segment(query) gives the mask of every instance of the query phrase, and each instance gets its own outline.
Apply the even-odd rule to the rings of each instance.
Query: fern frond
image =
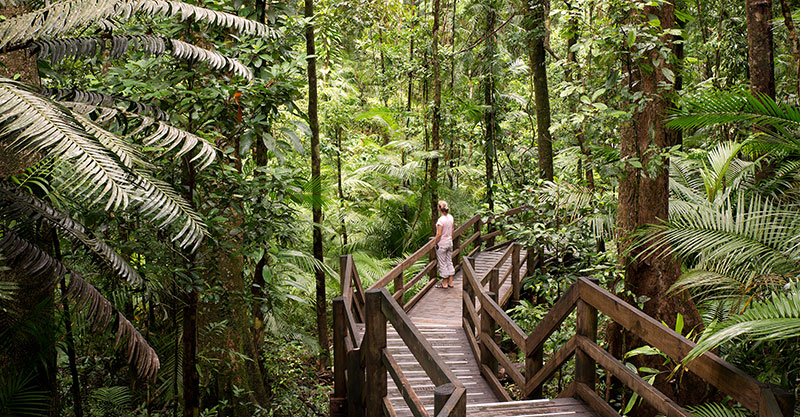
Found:
[[[114,117],[119,114],[127,117],[139,119],[142,124],[129,136],[136,136],[150,129],[154,130],[145,136],[142,140],[144,146],[155,146],[166,153],[180,146],[176,156],[181,157],[193,149],[197,149],[197,154],[190,160],[198,170],[202,170],[209,166],[216,159],[216,148],[208,141],[194,134],[156,119],[127,111],[114,108],[76,103],[66,102],[61,103],[75,112],[88,117],[93,114],[97,114],[98,119],[102,120],[109,117]],[[138,150],[134,152],[130,159],[135,160],[134,156],[139,156]],[[139,165],[147,167],[149,164],[144,163]],[[118,141],[112,144],[119,146]],[[105,134],[114,135],[104,131]],[[113,142],[110,138],[107,142]]]
[[[0,376],[0,412],[2,415],[26,417],[43,416],[49,415],[50,397],[49,393],[41,390],[33,384],[34,376],[10,372]]]
[[[204,222],[182,197],[177,194],[170,185],[156,178],[146,171],[136,171],[138,175],[136,182],[138,191],[135,201],[145,215],[150,216],[155,221],[160,223],[156,227],[163,228],[180,220],[183,224],[172,240],[181,247],[193,251],[199,246],[207,232]]]
[[[43,88],[38,92],[42,95],[59,102],[78,103],[101,108],[104,110],[116,110],[121,109],[130,113],[153,118],[163,121],[168,121],[168,115],[157,106],[138,102],[126,98],[98,92],[79,90],[75,89]]]
[[[161,0],[66,0],[57,2],[37,10],[10,18],[0,23],[0,49],[10,45],[37,41],[43,39],[52,39],[76,29],[88,27],[99,21],[115,17],[129,18],[136,13],[173,17],[180,13],[181,19],[207,23],[235,29],[239,32],[260,36],[274,37],[274,32],[267,25],[227,13],[212,10],[177,1]]]
[[[766,340],[775,341],[800,336],[800,291],[795,288],[792,292],[775,294],[768,300],[753,302],[745,312],[733,316],[716,326],[710,326],[703,334],[696,347],[692,349],[683,361],[685,363],[691,361],[704,353],[725,343],[741,337],[746,337],[756,340]]]
[[[253,78],[252,71],[235,59],[229,58],[217,52],[196,46],[182,41],[154,35],[110,35],[106,36],[95,36],[72,38],[59,38],[34,42],[34,46],[38,49],[39,60],[49,58],[53,64],[67,57],[95,56],[98,51],[108,50],[111,58],[119,58],[125,54],[132,48],[149,54],[160,55],[169,49],[172,56],[181,59],[206,62],[212,69],[221,70],[227,69],[251,82]],[[111,48],[106,47],[110,42]]]
[[[2,208],[2,215],[19,220],[34,221],[42,219],[62,230],[70,240],[81,244],[93,252],[98,258],[111,267],[114,272],[132,285],[137,285],[141,284],[141,279],[135,270],[114,250],[103,240],[94,236],[82,225],[71,218],[66,214],[59,211],[46,202],[30,194],[0,183],[0,208]]]
[[[779,103],[767,96],[763,95],[755,96],[747,92],[731,92],[708,90],[683,99],[679,109],[674,110],[666,127],[685,130],[731,123],[743,123],[777,127],[800,127],[800,108]]]
[[[737,408],[727,407],[718,403],[708,403],[700,405],[687,407],[693,417],[745,417],[746,415],[744,412]]]
[[[130,175],[115,155],[102,146],[75,121],[68,112],[27,89],[17,82],[4,78],[0,78],[0,112],[5,116],[0,131],[0,141],[4,141],[7,147],[13,151],[21,152],[28,151],[42,152],[47,156],[52,156],[69,163],[65,164],[75,175],[65,185],[72,194],[94,199],[91,204],[107,199],[106,209],[124,207],[128,206],[130,191]]]

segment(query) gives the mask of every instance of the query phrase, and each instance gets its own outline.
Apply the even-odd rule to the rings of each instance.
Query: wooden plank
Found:
[[[351,416],[359,417],[364,415],[364,405],[363,401],[364,383],[365,374],[364,370],[361,366],[361,350],[357,348],[347,352],[347,392],[348,414]]]
[[[416,305],[422,297],[424,297],[427,292],[436,284],[436,280],[432,280],[427,284],[410,300],[404,305],[404,311],[408,311]]]
[[[488,383],[489,386],[497,397],[502,401],[508,402],[513,400],[510,396],[489,367],[481,363],[480,368],[481,373]]]
[[[521,286],[521,277],[520,273],[521,269],[520,255],[521,249],[520,245],[516,243],[513,243],[512,256],[511,255],[512,263],[511,271],[512,287],[512,294],[511,298],[514,302],[518,302],[520,298]]]
[[[576,334],[587,338],[595,344],[597,336],[597,310],[592,307],[582,300],[577,300],[577,311]],[[596,377],[596,367],[594,362],[584,351],[580,350],[576,352],[575,363],[575,381],[587,385],[589,389],[594,390]]]
[[[443,404],[436,414],[436,417],[466,417],[466,406],[467,400],[466,389],[462,387],[456,386],[452,393],[448,397],[447,401]],[[438,408],[435,404],[435,410]]]
[[[396,276],[401,274],[417,261],[429,253],[435,246],[433,237],[428,242],[416,251],[410,256],[402,261],[375,283],[368,288],[370,289],[383,288],[395,279]]]
[[[480,232],[477,232],[472,235],[453,252],[453,256],[456,256],[462,252],[467,246],[480,237]]]
[[[364,351],[366,393],[365,409],[367,417],[379,417],[383,415],[382,403],[387,394],[386,368],[382,359],[382,354],[387,345],[386,330],[386,318],[382,308],[384,295],[393,301],[395,300],[388,296],[388,292],[384,289],[372,289],[366,293],[366,307],[365,336],[362,344]]]
[[[382,301],[380,305],[382,314],[391,322],[395,330],[402,339],[415,358],[434,384],[439,385],[451,382],[457,383],[457,379],[425,337],[420,332],[408,316],[386,290],[383,289],[378,292],[382,295]]]
[[[556,397],[557,398],[571,398],[575,397],[576,393],[576,381],[573,380],[570,384],[561,391]]]
[[[486,341],[486,346],[488,350],[500,363],[504,367],[506,372],[518,387],[525,387],[525,381],[524,377],[514,365],[494,340],[490,339]]]
[[[466,319],[462,319],[462,327],[465,332],[469,346],[472,351],[473,357],[480,364],[480,349],[476,338],[473,329],[469,327],[469,325],[466,321]]]
[[[397,388],[403,397],[411,412],[416,417],[425,417],[429,415],[425,409],[424,405],[415,392],[412,385],[404,375],[401,368],[388,350],[384,348],[382,359]]]
[[[485,241],[489,241],[502,233],[502,230],[496,230],[482,236],[481,240]],[[489,248],[484,249],[488,251],[492,250],[493,247]]]
[[[549,336],[558,328],[565,318],[569,315],[576,304],[579,295],[575,285],[568,287],[567,290],[551,309],[549,312],[540,322],[527,338],[525,351],[527,356],[535,350],[540,349]]]
[[[487,248],[485,248],[485,251],[494,251],[498,249],[502,248],[513,243],[513,240],[506,240],[506,241],[499,243]]]
[[[430,272],[432,268],[433,268],[437,265],[437,261],[431,261],[412,279],[404,286],[403,291],[404,292],[408,291],[412,286],[416,284],[419,280]]]
[[[359,333],[356,324],[356,322],[351,309],[345,308],[344,310],[346,318],[346,323],[351,342],[355,346],[359,345],[357,337]]]
[[[388,417],[397,417],[397,415],[388,397],[384,397],[383,401],[383,405],[384,415]]]
[[[560,349],[553,356],[534,376],[528,376],[525,388],[523,392],[526,397],[552,377],[555,373],[574,353],[577,347],[577,342],[574,336]]]
[[[473,328],[477,328],[479,321],[478,315],[472,303],[473,300],[471,298],[465,291],[462,291],[463,309],[464,314],[465,312],[465,318],[469,318],[470,321]]]
[[[505,272],[499,280],[499,285],[502,286],[511,275],[512,271],[511,267],[510,269],[509,269]]]
[[[525,332],[509,317],[497,303],[482,292],[480,295],[481,309],[489,314],[498,325],[506,332],[516,345],[522,347],[526,346],[527,341]]]
[[[578,345],[580,349],[591,357],[601,366],[616,377],[629,388],[641,396],[648,404],[667,417],[691,417],[691,414],[684,410],[668,397],[649,384],[607,352],[601,348],[593,341],[583,336],[577,335],[574,338],[578,341]]]
[[[453,232],[453,236],[461,236],[464,231],[470,227],[471,227],[482,218],[481,217],[480,215],[474,215],[474,216],[456,228]]]
[[[346,366],[347,362],[345,341],[347,340],[347,328],[344,301],[343,297],[339,296],[333,300],[332,314],[333,316],[333,337],[334,369],[334,388],[333,397],[343,398],[347,395],[346,386]]]
[[[351,262],[352,256],[350,255],[340,255],[340,286],[342,295],[348,294],[352,291],[351,286],[351,280],[353,263]]]
[[[622,417],[593,390],[586,385],[581,383],[577,383],[576,393],[585,403],[602,417]]]
[[[681,361],[696,344],[670,329],[651,317],[616,297],[597,285],[581,277],[573,287],[579,288],[581,298],[619,324],[643,339],[648,344],[658,349],[676,361]],[[689,370],[733,398],[751,411],[758,413],[761,393],[761,384],[756,380],[709,351],[688,364]]]

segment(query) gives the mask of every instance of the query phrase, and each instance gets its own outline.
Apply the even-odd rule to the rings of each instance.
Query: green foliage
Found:
[[[123,386],[115,386],[111,387],[102,387],[91,391],[89,404],[90,416],[95,417],[103,417],[108,416],[117,417],[121,417],[129,415],[133,400],[133,396],[129,387]]]
[[[15,374],[9,374],[5,375],[0,375],[0,416],[6,417],[19,416],[47,416],[48,412],[50,399],[46,392],[42,392],[32,383],[33,379],[33,375]]]

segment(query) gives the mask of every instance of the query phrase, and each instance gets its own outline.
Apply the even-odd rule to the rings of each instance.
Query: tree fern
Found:
[[[172,56],[180,59],[204,62],[208,64],[212,69],[221,70],[227,69],[249,81],[253,79],[252,71],[237,60],[225,56],[219,53],[178,40],[154,35],[110,35],[106,36],[93,36],[73,38],[60,38],[49,40],[38,41],[34,43],[40,59],[50,59],[53,64],[67,57],[95,56],[99,51],[108,50],[110,58],[118,58],[127,53],[129,49],[133,48],[149,54],[160,55],[169,50]],[[107,47],[110,42],[111,47]]]
[[[141,284],[141,280],[135,270],[104,241],[96,237],[82,225],[71,218],[66,214],[57,210],[44,201],[30,194],[0,183],[0,207],[2,211],[0,217],[8,220],[15,219],[27,221],[34,221],[43,220],[58,227],[61,231],[65,232],[65,236],[89,249],[118,275],[133,285]]]
[[[745,337],[756,340],[781,340],[800,336],[800,290],[795,288],[788,292],[774,294],[771,299],[760,301],[755,301],[741,314],[730,316],[727,320],[715,325],[709,326],[702,336],[696,347],[691,350],[683,362],[687,362],[720,345],[740,337]]]
[[[25,271],[27,279],[42,278],[29,284],[47,288],[54,286],[63,276],[70,276],[65,295],[81,310],[86,310],[90,321],[95,329],[104,330],[111,322],[115,322],[116,338],[115,346],[124,341],[129,362],[135,366],[139,375],[143,377],[154,377],[159,367],[159,360],[157,355],[144,338],[123,315],[115,310],[112,303],[77,273],[4,226],[0,226],[0,232],[3,236],[0,240],[0,252],[5,256],[7,264],[20,271]]]
[[[257,22],[230,14],[211,10],[181,2],[165,0],[66,0],[53,3],[37,10],[10,18],[0,23],[0,48],[46,39],[53,39],[78,28],[88,27],[105,19],[119,17],[126,19],[137,13],[173,17],[180,13],[182,19],[208,23],[233,28],[240,32],[261,36],[271,36],[275,33],[266,26]]]

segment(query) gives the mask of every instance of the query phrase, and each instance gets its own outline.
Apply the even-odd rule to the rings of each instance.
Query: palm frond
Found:
[[[710,90],[697,93],[682,100],[678,109],[674,110],[666,127],[685,130],[730,123],[743,123],[777,127],[800,127],[800,108],[779,103],[767,96],[763,95],[755,96],[747,92],[730,92]]]
[[[145,161],[141,152],[114,134],[102,128],[91,121],[87,118],[79,114],[75,114],[75,119],[82,127],[102,144],[106,148],[119,157],[121,163],[128,168],[132,168],[134,164],[144,167],[150,167],[151,165]]]
[[[132,49],[155,55],[160,55],[169,50],[172,56],[180,59],[205,62],[212,68],[218,70],[228,69],[251,82],[253,78],[252,71],[235,59],[229,58],[219,53],[178,40],[155,35],[109,35],[107,36],[91,36],[72,38],[62,38],[37,41],[33,44],[37,48],[39,59],[50,59],[53,64],[67,57],[95,56],[99,51],[108,50],[110,58],[119,58]]]
[[[106,209],[126,207],[129,201],[130,189],[130,174],[115,155],[101,145],[75,121],[67,111],[12,80],[0,77],[0,112],[5,116],[0,129],[0,141],[4,141],[9,150],[21,152],[28,151],[40,152],[70,162],[66,164],[75,176],[64,184],[74,194],[81,195],[87,199],[94,198],[93,205],[106,197],[107,201]]]
[[[160,120],[140,114],[120,109],[98,105],[70,102],[62,102],[63,105],[69,108],[74,112],[87,117],[94,116],[101,123],[119,115],[140,120],[141,124],[130,136],[146,135],[142,140],[144,146],[155,147],[166,153],[178,147],[178,152],[175,156],[179,158],[194,149],[198,152],[190,161],[198,170],[202,170],[210,165],[216,159],[216,148],[208,141],[195,134],[173,126]],[[140,166],[149,166],[141,161],[140,153],[129,146],[125,148],[122,141],[113,139],[115,135],[103,130],[102,135],[113,137],[105,138],[103,144],[116,152],[116,148],[124,147],[123,152],[131,157],[124,157],[123,162],[128,159],[140,163]],[[101,129],[93,122],[88,122],[93,125],[92,130]]]
[[[80,243],[90,250],[101,260],[111,267],[114,272],[132,285],[137,285],[141,283],[141,279],[135,270],[114,250],[103,240],[96,237],[83,226],[64,213],[59,211],[46,202],[30,194],[0,183],[0,208],[2,208],[2,216],[7,216],[25,221],[42,219],[64,231],[67,237],[76,242]]]
[[[10,18],[0,23],[0,49],[10,45],[47,39],[52,39],[79,28],[85,28],[105,19],[116,17],[127,19],[137,13],[153,16],[158,15],[173,17],[180,13],[182,20],[189,20],[233,28],[239,32],[261,36],[274,36],[274,31],[260,23],[227,13],[212,10],[177,1],[163,0],[67,0],[56,2],[37,10]]]
[[[116,110],[121,109],[130,113],[153,118],[163,121],[168,121],[168,115],[156,105],[145,104],[122,97],[112,95],[98,92],[73,89],[47,88],[43,88],[38,92],[42,95],[50,98],[59,102],[79,103],[91,106],[99,107],[105,110]]]
[[[716,326],[711,326],[706,330],[695,348],[691,350],[684,360],[685,363],[722,344],[740,337],[746,337],[756,340],[780,340],[800,336],[800,290],[795,289],[789,292],[774,294],[771,299],[753,302],[746,311],[740,314],[731,316],[725,321]]]
[[[171,240],[181,247],[193,251],[199,246],[207,232],[204,222],[195,211],[191,208],[186,200],[177,194],[170,185],[156,178],[146,171],[137,171],[138,177],[136,181],[138,192],[135,201],[140,207],[144,214],[151,217],[153,221],[160,222],[156,227],[163,228],[179,221],[183,224]]]
[[[691,407],[686,407],[693,417],[745,417],[746,415],[743,411],[738,408],[728,407],[718,403],[709,403]]]
[[[33,384],[33,375],[28,375],[10,372],[0,376],[0,415],[7,416],[34,417],[32,416],[48,416],[50,403],[49,393],[41,390]]]

